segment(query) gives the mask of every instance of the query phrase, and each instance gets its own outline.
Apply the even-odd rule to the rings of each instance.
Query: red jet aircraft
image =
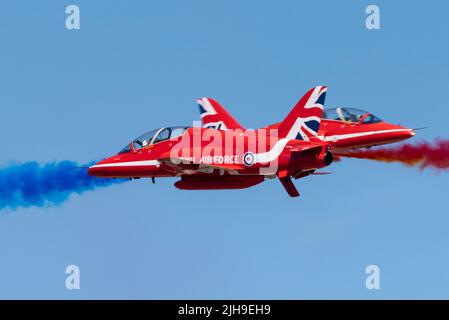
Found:
[[[325,109],[323,116],[317,138],[321,141],[326,142],[330,145],[334,154],[344,155],[344,153],[351,149],[369,147],[397,142],[413,137],[416,134],[414,130],[382,121],[377,117],[370,113],[362,110],[353,108],[340,107],[333,109]],[[198,100],[203,127],[224,130],[244,129],[218,102],[210,98],[203,98]],[[266,127],[266,129],[278,128],[280,123],[277,123]],[[305,141],[308,137],[303,137]]]
[[[317,86],[306,93],[299,101],[283,121],[275,126],[256,130],[244,130],[230,115],[226,120],[226,128],[235,130],[217,130],[217,128],[183,127],[166,127],[148,132],[130,142],[124,149],[117,154],[90,167],[88,171],[91,176],[114,178],[150,178],[161,177],[181,177],[174,185],[180,189],[196,190],[201,189],[240,189],[253,186],[271,178],[278,178],[290,196],[295,197],[300,195],[291,180],[291,176],[297,179],[312,174],[316,170],[330,165],[334,161],[327,142],[322,140],[318,134],[323,113],[323,107],[327,89],[323,86]],[[211,99],[205,98],[199,100],[203,113],[203,119],[208,116],[207,112],[226,111]]]

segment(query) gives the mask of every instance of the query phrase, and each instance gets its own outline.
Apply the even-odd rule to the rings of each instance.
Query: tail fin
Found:
[[[325,86],[316,86],[316,87],[308,91],[299,101],[279,126],[279,138],[285,138],[309,141],[317,136],[323,112],[323,107],[327,89]]]
[[[211,128],[219,130],[229,130],[240,129],[244,130],[244,128],[231,116],[227,110],[216,101],[210,98],[202,98],[197,100],[199,107],[202,122],[202,126],[206,128]]]

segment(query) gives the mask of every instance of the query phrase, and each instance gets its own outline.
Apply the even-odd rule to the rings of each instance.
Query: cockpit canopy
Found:
[[[359,109],[353,108],[341,107],[337,107],[339,108],[327,109],[323,112],[323,118],[326,119],[340,121],[355,123],[359,123],[363,118],[363,124],[368,124],[381,122],[382,120],[368,112]]]
[[[119,152],[119,154],[128,153],[133,149],[138,150],[142,148],[165,140],[172,139],[176,138],[182,135],[189,127],[181,126],[175,126],[173,127],[165,127],[153,130],[145,133],[135,139]]]

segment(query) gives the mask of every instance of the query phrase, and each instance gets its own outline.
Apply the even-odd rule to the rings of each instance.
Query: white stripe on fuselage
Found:
[[[286,145],[291,139],[286,138],[282,138],[276,142],[272,149],[267,152],[262,153],[254,154],[255,163],[263,163],[270,162],[276,159],[281,154],[284,149]]]
[[[340,140],[353,138],[366,136],[379,134],[395,132],[408,132],[412,130],[410,129],[392,129],[390,130],[382,130],[366,132],[354,133],[350,134],[346,134],[327,136],[317,136],[322,140],[328,142],[336,141]]]
[[[254,154],[255,159],[255,163],[265,163],[270,162],[276,159],[281,154],[284,149],[286,145],[290,140],[286,138],[282,138],[275,143],[272,149],[267,152]],[[135,166],[159,166],[159,161],[155,160],[143,160],[141,161],[118,162],[112,163],[108,163],[94,165],[90,168],[118,167]]]
[[[144,160],[140,161],[135,161],[123,162],[109,163],[93,165],[91,168],[113,167],[117,167],[134,166],[159,166],[159,161],[155,160]]]

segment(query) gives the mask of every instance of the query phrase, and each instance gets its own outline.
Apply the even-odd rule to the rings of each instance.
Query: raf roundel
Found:
[[[245,152],[243,159],[246,166],[251,166],[254,162],[255,161],[255,157],[253,153],[249,152],[247,152],[246,154]]]

